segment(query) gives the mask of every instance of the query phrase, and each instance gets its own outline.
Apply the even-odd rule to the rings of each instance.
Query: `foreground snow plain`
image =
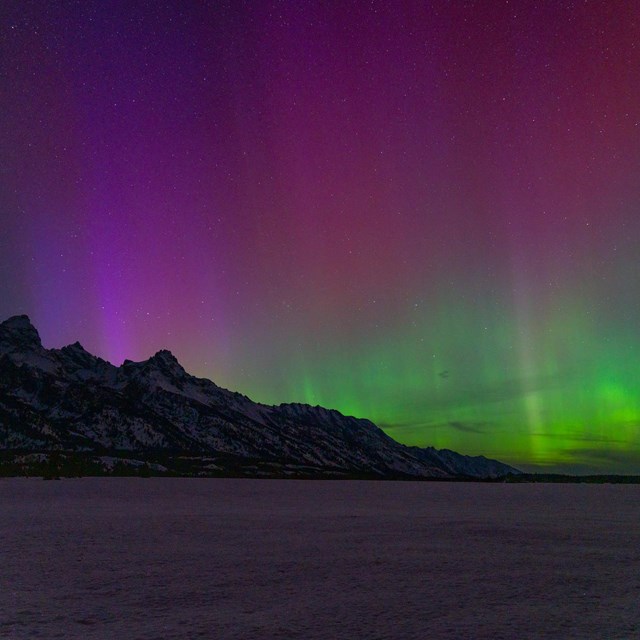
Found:
[[[624,640],[640,635],[640,485],[481,484],[477,483],[181,479],[87,478],[74,480],[0,479],[0,638],[167,639],[217,638],[397,639],[597,639]]]

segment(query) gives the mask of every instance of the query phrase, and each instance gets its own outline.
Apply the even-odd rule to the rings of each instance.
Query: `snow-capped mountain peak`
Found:
[[[14,350],[42,348],[41,340],[38,332],[31,322],[27,315],[18,315],[9,318],[0,324],[0,344],[12,346]]]

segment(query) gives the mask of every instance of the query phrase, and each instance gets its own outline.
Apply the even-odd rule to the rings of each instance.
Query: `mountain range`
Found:
[[[297,403],[272,406],[254,402],[244,395],[221,388],[209,380],[190,376],[170,352],[163,350],[143,362],[126,361],[119,367],[87,352],[78,342],[57,350],[43,347],[38,332],[26,315],[10,317],[0,325],[0,473],[6,475],[27,474],[131,474],[209,476],[435,479],[493,479],[520,472],[511,466],[482,456],[470,457],[450,451],[406,446],[394,440],[369,420],[346,416],[334,410]]]

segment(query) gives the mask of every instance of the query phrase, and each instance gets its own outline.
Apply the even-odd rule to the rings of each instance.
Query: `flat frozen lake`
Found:
[[[141,639],[375,639],[464,640],[567,639],[629,640],[640,635],[640,485],[566,485],[202,479],[138,479],[88,478],[75,480],[1,479],[0,489],[0,639]]]

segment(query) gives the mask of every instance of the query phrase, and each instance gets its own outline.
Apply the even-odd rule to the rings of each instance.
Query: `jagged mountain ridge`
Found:
[[[142,460],[158,453],[192,459],[208,459],[208,468],[222,474],[230,463],[240,475],[359,475],[375,477],[408,477],[447,478],[459,476],[485,478],[517,473],[511,466],[481,457],[463,456],[452,451],[402,446],[368,420],[345,416],[337,411],[301,404],[264,405],[217,386],[214,382],[189,375],[169,351],[163,350],[143,362],[125,361],[119,368],[87,352],[78,342],[59,349],[44,349],[37,331],[27,316],[15,316],[0,324],[0,450],[26,452],[63,451],[100,453],[129,452]]]

